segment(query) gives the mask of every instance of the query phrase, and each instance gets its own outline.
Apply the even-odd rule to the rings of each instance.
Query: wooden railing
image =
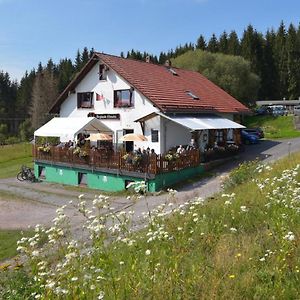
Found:
[[[135,155],[130,159],[126,158],[126,153],[103,150],[91,150],[93,149],[84,150],[84,152],[75,154],[73,149],[64,148],[52,146],[44,148],[33,145],[33,156],[35,160],[39,160],[48,161],[54,163],[65,163],[73,165],[84,165],[97,168],[116,169],[134,172],[138,172],[152,174],[157,174],[170,172],[184,169],[190,167],[195,167],[199,165],[200,159],[199,150],[195,149],[186,151],[182,154],[165,157],[165,155],[147,154],[138,156],[138,160]]]

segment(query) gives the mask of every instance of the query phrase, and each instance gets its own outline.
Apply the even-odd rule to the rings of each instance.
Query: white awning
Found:
[[[158,112],[154,112],[150,114],[136,120],[136,122],[141,121],[147,120],[156,116],[160,116],[192,130],[193,131],[197,130],[214,129],[241,129],[246,127],[229,119],[215,115],[211,114],[178,115],[174,116],[166,115],[162,113]]]
[[[194,131],[194,130],[215,129],[229,129],[244,128],[246,127],[242,125],[228,119],[221,117],[213,115],[206,116],[202,116],[200,115],[199,117],[183,116],[179,116],[171,117],[167,116],[168,119],[172,120],[172,121],[190,129]]]
[[[76,139],[77,133],[89,133],[87,134],[103,132],[104,133],[110,133],[113,131],[96,118],[92,117],[75,117],[73,118],[70,117],[66,118],[54,118],[34,132],[34,136],[53,137],[60,137],[60,141],[64,142]]]

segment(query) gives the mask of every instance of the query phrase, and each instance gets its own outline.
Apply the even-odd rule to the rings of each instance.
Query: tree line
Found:
[[[187,43],[165,52],[161,52],[157,55],[132,49],[126,53],[120,53],[121,57],[145,60],[148,55],[153,63],[164,64],[166,60],[171,60],[175,65],[192,69],[199,71],[238,99],[250,106],[255,98],[264,99],[297,99],[300,95],[300,27],[290,24],[287,28],[282,21],[277,30],[269,30],[264,34],[257,31],[250,25],[246,28],[240,39],[235,31],[228,33],[224,31],[218,38],[214,33],[207,41],[201,34],[195,43]],[[39,64],[37,68],[25,73],[20,82],[12,81],[7,72],[0,71],[0,143],[6,140],[10,136],[15,135],[22,139],[28,139],[32,134],[33,130],[45,123],[51,117],[47,113],[57,97],[91,57],[94,50],[85,47],[82,51],[78,50],[74,59],[64,58],[55,64],[50,58],[46,65]],[[239,80],[238,85],[235,80],[229,81],[229,77],[237,77],[241,69],[244,73],[244,80]],[[221,81],[220,73],[228,72],[228,76],[223,76]],[[206,64],[202,62],[209,60],[210,64]],[[200,61],[191,63],[195,58]]]
[[[298,99],[300,96],[300,23],[297,28],[292,22],[286,29],[286,25],[282,22],[277,30],[267,30],[265,34],[259,32],[250,25],[245,29],[240,40],[235,30],[228,33],[225,31],[218,37],[213,33],[210,39],[206,40],[203,35],[200,35],[195,43],[188,43],[179,46],[166,52],[162,52],[157,56],[153,56],[153,61],[162,64],[168,59],[173,59],[184,54],[189,51],[194,51],[198,49],[212,53],[222,53],[227,55],[240,56],[250,62],[250,67],[252,72],[259,76],[260,80],[260,86],[258,90],[257,98],[266,100],[287,99]],[[148,53],[131,50],[127,54],[126,58],[132,58],[144,60]]]

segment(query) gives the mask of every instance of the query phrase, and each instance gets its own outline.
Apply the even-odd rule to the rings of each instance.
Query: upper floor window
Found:
[[[133,97],[133,93],[132,89],[127,89],[129,90],[118,90],[114,91],[114,107],[134,107]]]
[[[99,67],[99,80],[107,80],[107,75],[108,67],[106,65],[102,64],[100,64]]]
[[[77,93],[77,108],[92,108],[93,106],[93,92],[86,92],[82,93]]]

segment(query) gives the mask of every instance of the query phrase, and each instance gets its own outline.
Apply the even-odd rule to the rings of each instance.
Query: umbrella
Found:
[[[86,138],[86,140],[95,141],[101,140],[104,141],[112,141],[112,136],[108,134],[102,133],[99,133],[95,134],[91,134],[90,137]]]
[[[140,134],[130,133],[131,134],[127,134],[123,136],[118,140],[121,141],[136,141],[134,142],[148,141],[147,137],[144,137],[146,136]]]

